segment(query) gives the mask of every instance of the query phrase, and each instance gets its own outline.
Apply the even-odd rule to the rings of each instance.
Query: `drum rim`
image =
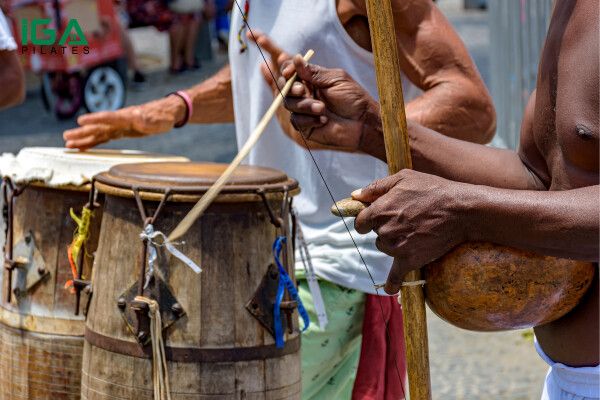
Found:
[[[111,175],[111,170],[100,173],[94,177],[94,183],[97,190],[102,193],[118,197],[134,198],[134,190],[138,192],[141,198],[147,200],[161,200],[167,190],[170,194],[169,200],[183,202],[194,202],[208,191],[212,184],[194,184],[170,185],[165,182],[156,183],[139,181],[127,181],[124,177]],[[246,198],[241,201],[260,201],[259,192],[263,192],[268,197],[281,197],[285,191],[294,196],[300,192],[298,181],[287,176],[283,171],[266,167],[256,167],[257,169],[270,170],[281,173],[283,180],[275,182],[270,182],[251,184],[230,184],[224,186],[216,200],[228,202],[241,198]],[[214,165],[219,163],[210,163],[197,163],[198,164]],[[128,168],[137,164],[127,164]]]

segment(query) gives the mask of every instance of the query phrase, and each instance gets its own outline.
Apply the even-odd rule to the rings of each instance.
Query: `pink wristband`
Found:
[[[176,91],[178,92],[173,92],[168,95],[175,95],[181,98],[184,102],[186,106],[186,110],[183,121],[179,122],[174,125],[175,128],[180,128],[186,125],[189,121],[193,112],[193,103],[190,97],[186,92],[182,91]]]

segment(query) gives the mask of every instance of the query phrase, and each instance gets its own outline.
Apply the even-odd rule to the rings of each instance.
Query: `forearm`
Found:
[[[439,133],[409,121],[409,139],[414,170],[443,177],[450,180],[478,185],[521,190],[539,190],[544,188],[540,182],[529,170],[521,160],[518,154],[512,151],[494,148],[447,137]],[[365,117],[361,150],[386,162],[385,147],[381,130],[381,122],[378,105],[374,103]]]
[[[466,215],[466,237],[471,241],[486,241],[503,245],[516,247],[547,255],[597,262],[599,249],[599,217],[600,209],[598,199],[600,193],[598,185],[563,191],[520,191],[494,188],[483,186],[466,185],[461,207]]]
[[[231,74],[229,64],[214,75],[198,85],[186,91],[192,99],[194,112],[190,117],[190,123],[234,123],[233,99],[231,85]]]
[[[448,136],[477,143],[487,143],[493,137],[496,119],[492,100],[475,65],[463,43],[449,22],[431,0],[393,0],[396,12],[396,32],[402,70],[413,83],[423,90],[423,94],[406,104],[407,118]]]
[[[406,111],[407,119],[417,122],[422,125],[450,137],[476,143],[488,143],[493,137],[495,129],[495,113],[490,96],[481,82],[475,76],[472,80],[456,75],[444,80],[435,86],[423,92],[423,94],[406,104]]]

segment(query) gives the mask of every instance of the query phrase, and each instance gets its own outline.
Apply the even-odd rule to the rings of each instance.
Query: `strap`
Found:
[[[283,329],[281,319],[281,302],[282,302],[285,289],[287,289],[291,299],[297,302],[298,310],[304,324],[302,331],[303,332],[310,326],[310,318],[299,296],[296,288],[290,277],[284,268],[280,260],[280,256],[283,245],[286,243],[286,237],[280,235],[275,241],[273,245],[273,251],[274,259],[279,271],[279,279],[278,290],[276,296],[276,301],[274,307],[274,327],[276,347],[279,348],[284,348]]]
[[[190,119],[193,114],[193,102],[190,96],[186,92],[182,91],[178,91],[167,94],[167,96],[174,95],[180,97],[184,102],[186,106],[186,109],[183,121],[177,122],[174,126],[174,128],[180,128],[184,126],[188,123]]]

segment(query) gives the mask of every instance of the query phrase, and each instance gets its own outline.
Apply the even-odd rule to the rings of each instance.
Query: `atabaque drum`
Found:
[[[296,181],[273,169],[245,166],[238,167],[216,199],[177,243],[165,239],[199,199],[220,176],[227,165],[203,163],[151,163],[114,166],[107,172],[96,176],[96,189],[105,195],[105,205],[93,279],[94,292],[86,323],[82,384],[82,399],[125,399],[152,400],[156,385],[168,385],[172,400],[213,399],[299,399],[301,390],[300,343],[297,303],[287,291],[281,303],[277,302],[278,285],[284,277],[293,281],[293,219],[290,215],[291,199],[299,190]],[[154,302],[161,323],[154,317],[150,320],[148,301]],[[280,256],[272,250],[278,242],[285,251]],[[153,364],[155,372],[163,367],[164,379],[157,379],[153,372]],[[164,362],[156,354],[156,346],[164,350]]]
[[[16,155],[5,154],[0,157],[0,174],[2,178],[0,197],[2,212],[0,235],[3,251],[0,275],[0,399],[78,399],[80,395],[81,360],[83,347],[84,314],[91,291],[89,283],[93,254],[96,248],[101,218],[101,207],[89,213],[86,224],[81,225],[82,208],[89,201],[90,178],[118,163],[165,160],[188,161],[184,158],[132,151],[96,150],[81,152],[59,148],[25,148]],[[69,257],[74,241],[78,236],[82,241],[77,261]],[[85,238],[75,233],[79,226],[86,233]],[[101,203],[101,198],[95,198],[91,203]]]
[[[565,315],[579,303],[593,282],[596,268],[592,263],[551,257],[517,249],[486,243],[475,242],[462,244],[449,253],[424,268],[425,289],[427,302],[431,310],[447,322],[464,329],[479,331],[497,331],[535,327],[554,321]]]

